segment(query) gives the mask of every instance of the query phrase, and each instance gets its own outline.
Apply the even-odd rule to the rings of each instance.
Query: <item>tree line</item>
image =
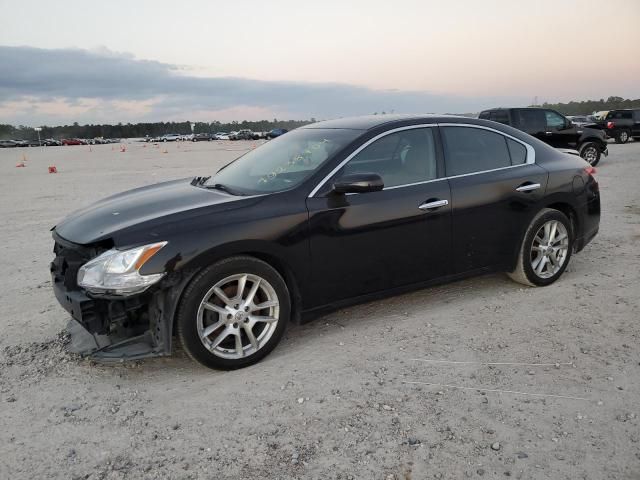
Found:
[[[604,111],[617,109],[640,108],[640,99],[625,99],[621,97],[611,96],[609,98],[597,100],[573,101],[566,103],[543,103],[542,107],[556,110],[566,115],[588,115],[598,111]]]
[[[191,121],[177,122],[131,123],[113,125],[109,124],[94,124],[80,125],[76,122],[71,125],[53,126],[41,126],[40,138],[94,138],[98,137],[111,138],[136,138],[148,136],[157,137],[168,133],[191,134]],[[194,133],[206,133],[227,132],[243,129],[250,129],[254,131],[268,131],[274,128],[283,128],[290,130],[317,121],[313,118],[307,120],[272,120],[250,121],[223,123],[218,121],[208,122],[194,122]],[[543,103],[542,107],[554,109],[566,115],[586,115],[597,111],[628,108],[640,108],[640,99],[625,99],[621,97],[611,96],[607,99],[578,101],[573,101],[566,103]],[[4,124],[0,124],[0,139],[7,139],[28,140],[37,138],[37,133],[33,127]]]
[[[76,122],[71,125],[53,126],[43,126],[39,136],[43,139],[50,138],[58,139],[67,138],[136,138],[148,136],[155,137],[170,133],[185,134],[192,134],[190,121],[178,122],[130,123],[113,125],[109,124],[94,124],[80,125]],[[310,120],[267,120],[224,123],[216,121],[212,122],[194,122],[194,133],[211,133],[236,131],[242,129],[250,129],[254,131],[268,131],[275,128],[283,128],[290,130],[317,121],[312,117]],[[15,126],[7,124],[0,124],[0,139],[30,140],[38,138],[38,134],[33,127],[25,126]]]

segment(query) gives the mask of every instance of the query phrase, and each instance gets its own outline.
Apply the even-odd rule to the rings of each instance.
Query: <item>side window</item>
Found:
[[[565,120],[563,116],[553,111],[545,110],[546,123],[547,127],[554,128],[561,128],[565,126]]]
[[[500,110],[493,112],[493,114],[491,120],[495,121],[496,122],[508,125],[510,124],[508,111],[506,110]]]
[[[518,165],[526,163],[527,152],[526,147],[522,144],[511,139],[505,137],[507,144],[511,160],[511,165]]]
[[[517,128],[531,134],[533,134],[544,131],[546,128],[546,120],[544,112],[538,109],[522,109],[516,111]]]
[[[437,178],[437,162],[433,128],[415,128],[392,133],[381,138],[366,147],[354,157],[338,172],[337,176],[356,173],[377,173],[382,177],[385,187],[400,186],[430,180]]]
[[[621,118],[626,119],[632,119],[632,112],[630,111],[623,111],[622,114]]]
[[[512,165],[506,137],[497,133],[483,129],[467,127],[441,127],[445,151],[446,171],[447,176],[453,176],[507,167]]]

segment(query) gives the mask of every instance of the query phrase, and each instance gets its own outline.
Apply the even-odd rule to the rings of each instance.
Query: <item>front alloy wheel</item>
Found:
[[[600,159],[601,154],[597,146],[593,143],[589,143],[584,146],[580,152],[580,156],[590,164],[590,165],[595,166],[597,165]]]
[[[229,276],[216,283],[205,295],[199,306],[197,322],[198,335],[205,348],[215,355],[223,358],[238,359],[255,353],[270,340],[277,327],[279,320],[279,301],[273,286],[265,279],[257,275],[241,273]]]
[[[187,353],[195,360],[210,368],[227,369],[241,368],[258,362],[274,349],[282,336],[290,317],[290,298],[287,286],[280,274],[267,263],[252,257],[239,256],[229,258],[216,263],[205,269],[194,278],[184,292],[177,314],[178,335]]]

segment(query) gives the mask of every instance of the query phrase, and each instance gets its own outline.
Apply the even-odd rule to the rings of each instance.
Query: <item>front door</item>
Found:
[[[578,132],[578,128],[562,115],[552,110],[545,110],[546,134],[549,138],[548,143],[552,146],[558,148],[566,148],[577,149],[579,141],[580,135]]]
[[[442,165],[438,165],[436,138],[433,127],[405,127],[381,136],[360,150],[330,179],[319,193],[307,199],[311,239],[310,243],[314,305],[305,305],[306,308],[445,276],[451,272],[451,198],[448,180],[440,178]],[[382,178],[386,187],[381,191],[357,194],[336,194],[331,191],[331,181],[352,173],[378,173]]]

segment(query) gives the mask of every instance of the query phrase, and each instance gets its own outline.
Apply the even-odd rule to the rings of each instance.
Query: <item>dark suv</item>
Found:
[[[580,156],[594,166],[599,162],[602,154],[608,155],[607,145],[604,132],[597,128],[578,127],[567,118],[555,110],[539,108],[499,108],[482,111],[478,118],[497,122],[517,128],[537,138],[554,147],[579,150]]]
[[[618,110],[612,110],[608,112],[604,119],[597,122],[598,126],[604,130],[606,136],[615,139],[616,143],[626,143],[631,136],[635,141],[640,141],[640,109],[620,109]]]

